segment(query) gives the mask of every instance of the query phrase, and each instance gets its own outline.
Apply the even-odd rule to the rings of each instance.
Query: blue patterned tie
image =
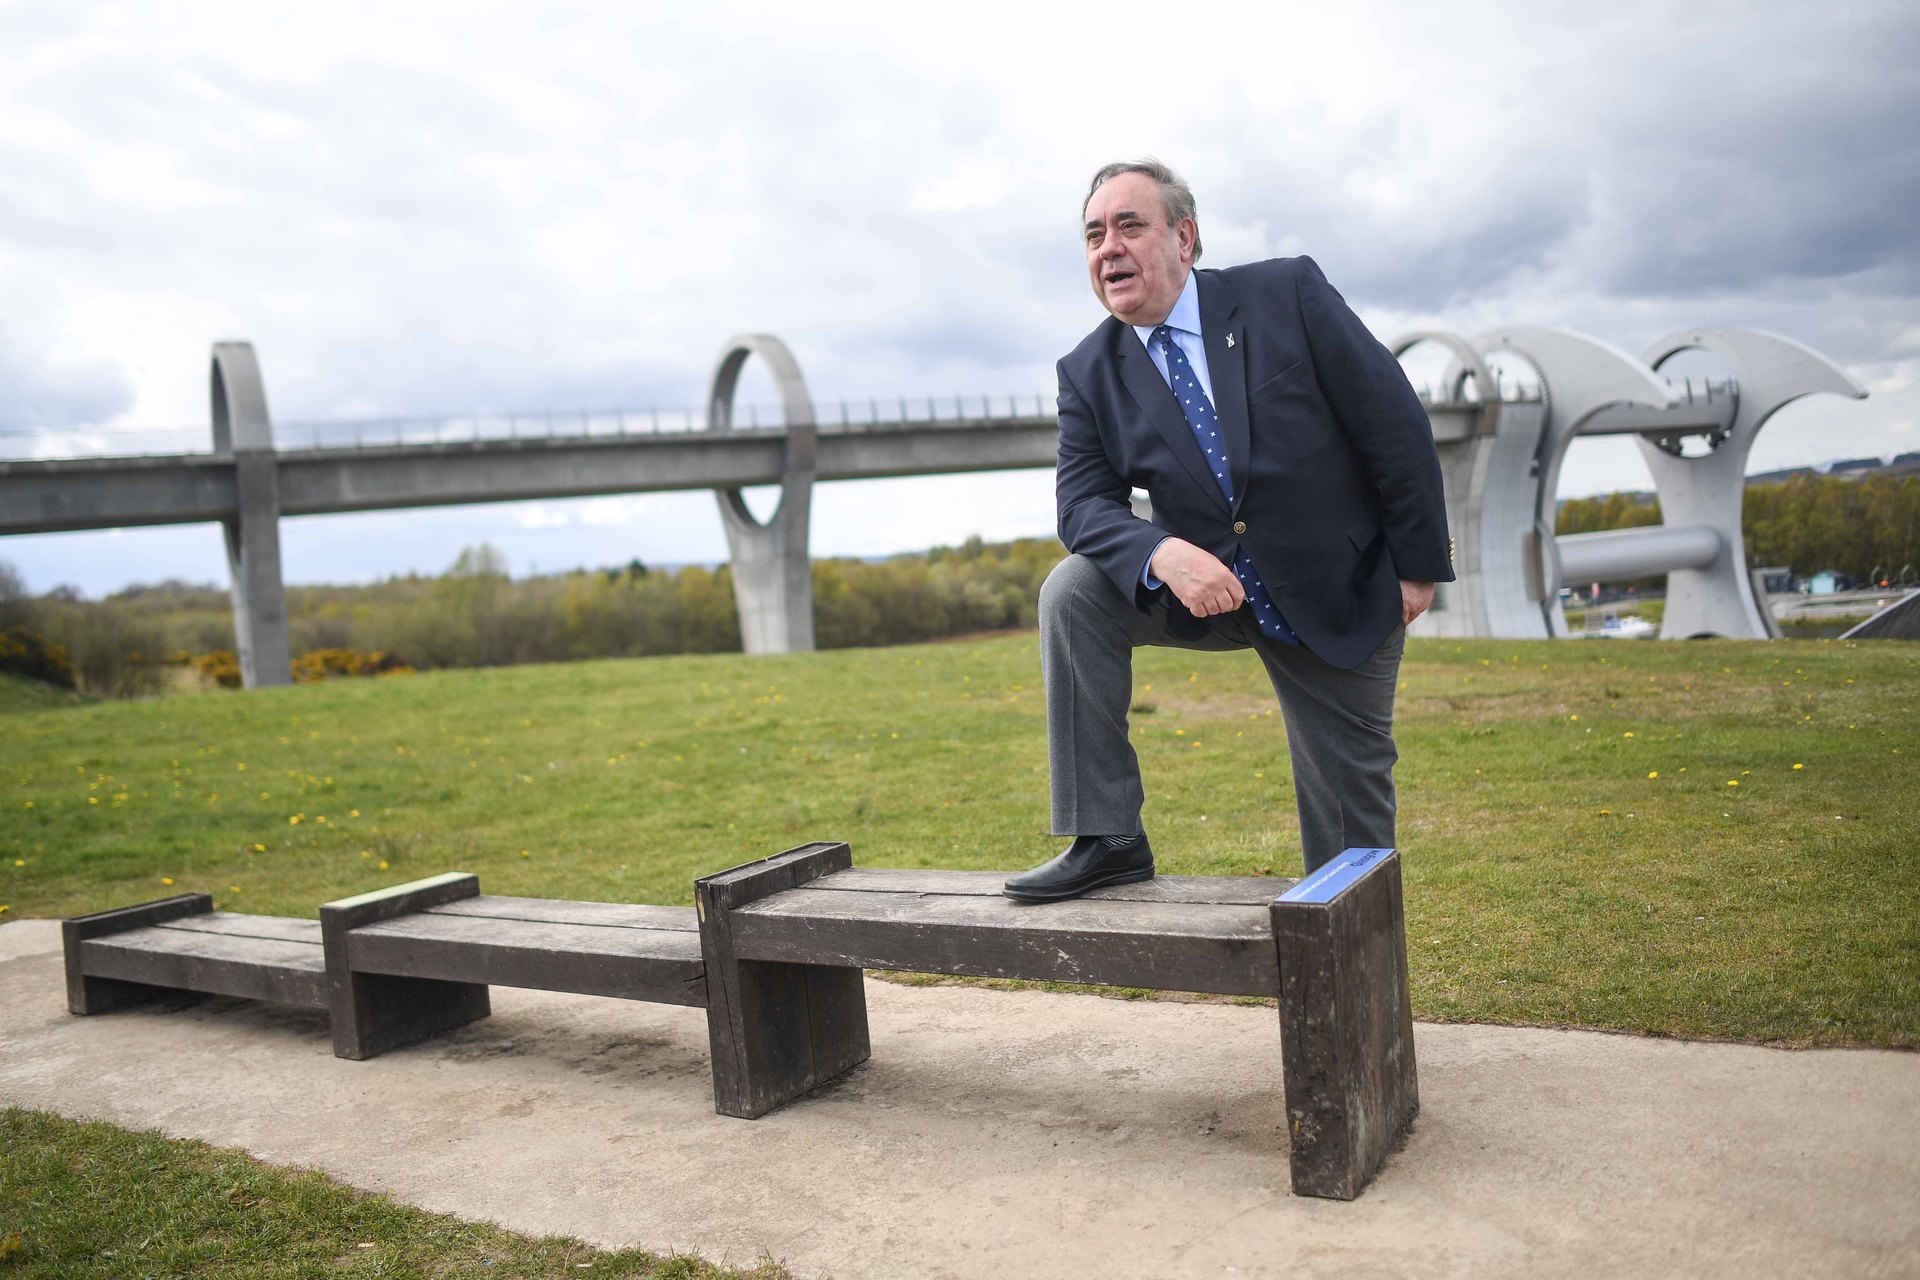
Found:
[[[1181,347],[1174,341],[1170,327],[1162,323],[1152,333],[1166,355],[1168,379],[1222,493],[1231,508],[1233,497],[1226,452],[1220,435],[1218,417]],[[1274,602],[1270,598],[1244,548],[1238,548],[1232,569],[1240,580],[1259,627],[1263,634],[1283,642],[1297,644],[1298,640]]]

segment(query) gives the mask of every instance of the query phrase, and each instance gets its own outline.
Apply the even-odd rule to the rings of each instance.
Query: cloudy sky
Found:
[[[1832,356],[1873,391],[1868,401],[1809,400],[1782,412],[1760,437],[1753,469],[1920,448],[1920,24],[1910,0],[1815,3],[1213,4],[828,4],[148,3],[0,0],[0,432],[205,424],[208,346],[238,337],[257,345],[276,420],[697,403],[721,341],[743,329],[780,333],[795,350],[816,398],[1051,393],[1053,361],[1103,316],[1088,290],[1074,224],[1087,173],[1106,159],[1156,153],[1196,186],[1209,266],[1310,251],[1382,339],[1410,328],[1564,323],[1634,351],[1680,326],[1743,325],[1782,331]],[[725,547],[711,496],[686,494],[291,520],[282,527],[289,581],[345,581],[444,568],[466,542],[493,541],[518,573],[590,564],[719,560]],[[1050,473],[827,485],[815,495],[815,554],[872,553],[1051,530]],[[10,538],[0,549],[37,591],[70,582],[93,594],[169,576],[225,582],[217,530],[199,527]],[[1564,494],[1644,484],[1631,444],[1582,443],[1568,461]]]

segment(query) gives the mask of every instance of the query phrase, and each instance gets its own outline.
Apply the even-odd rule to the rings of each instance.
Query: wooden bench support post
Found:
[[[75,1015],[91,1015],[158,998],[178,998],[183,994],[177,989],[121,979],[84,975],[80,946],[84,941],[180,918],[209,913],[214,907],[210,894],[189,893],[127,907],[66,919],[62,927],[69,1009]]]
[[[353,971],[349,954],[349,931],[359,926],[412,913],[428,907],[479,895],[477,875],[454,872],[324,904],[320,910],[327,974],[334,1052],[339,1057],[360,1061],[425,1039],[490,1014],[488,985]]]
[[[1396,851],[1386,849],[1349,849],[1273,901],[1272,914],[1280,977],[1279,1003],[1293,1193],[1350,1200],[1359,1194],[1419,1109],[1408,979],[1400,865]]]
[[[806,845],[768,859],[696,881],[696,895],[707,985],[708,1013],[716,1112],[755,1119],[866,1060],[871,1053],[862,972],[858,967],[748,961],[735,958],[730,915],[734,909],[852,865],[850,850],[844,843]]]

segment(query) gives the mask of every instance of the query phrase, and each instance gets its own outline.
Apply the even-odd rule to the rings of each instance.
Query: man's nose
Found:
[[[1125,243],[1118,235],[1103,237],[1098,249],[1098,256],[1104,260],[1111,260],[1125,254]]]

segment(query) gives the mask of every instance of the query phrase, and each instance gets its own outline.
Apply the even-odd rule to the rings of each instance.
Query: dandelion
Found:
[[[290,826],[300,824],[303,820],[304,815],[300,814],[290,815],[287,821]]]
[[[1737,779],[1728,779],[1726,785],[1730,787],[1738,787],[1740,784]]]
[[[161,882],[163,886],[173,886],[175,882],[173,878],[169,877],[162,877]]]
[[[1256,779],[1264,778],[1264,772],[1257,770],[1253,774]]]
[[[521,850],[519,855],[523,858],[530,858],[530,851],[526,850]]]
[[[1657,779],[1659,776],[1658,770],[1653,771],[1649,771],[1648,776],[1649,779]]]
[[[348,818],[356,818],[360,816],[360,811],[356,809],[349,810]]]
[[[262,843],[255,843],[252,848],[256,852],[266,852],[266,846]]]
[[[1625,731],[1622,736],[1627,739],[1631,739],[1635,737],[1635,733],[1632,731]]]
[[[1797,762],[1792,765],[1792,770],[1798,771],[1803,769],[1803,764],[1798,762]]]
[[[364,859],[370,859],[372,856],[370,850],[361,850],[359,856]]]
[[[0,903],[0,916],[8,913],[10,909],[10,905],[8,904]]]
[[[383,860],[378,863],[378,869],[383,871],[389,869],[389,864],[387,861]]]
[[[87,801],[91,805],[97,805],[99,802],[97,797],[89,796]]]
[[[1185,736],[1185,729],[1175,729],[1175,736]]]
[[[22,868],[27,865],[26,861],[22,859],[16,859],[13,864],[15,868]]]
[[[1577,713],[1575,714],[1570,714],[1568,718],[1570,722],[1576,722],[1580,719]]]
[[[227,891],[231,894],[237,894],[241,892],[240,887],[236,885],[230,885]]]

